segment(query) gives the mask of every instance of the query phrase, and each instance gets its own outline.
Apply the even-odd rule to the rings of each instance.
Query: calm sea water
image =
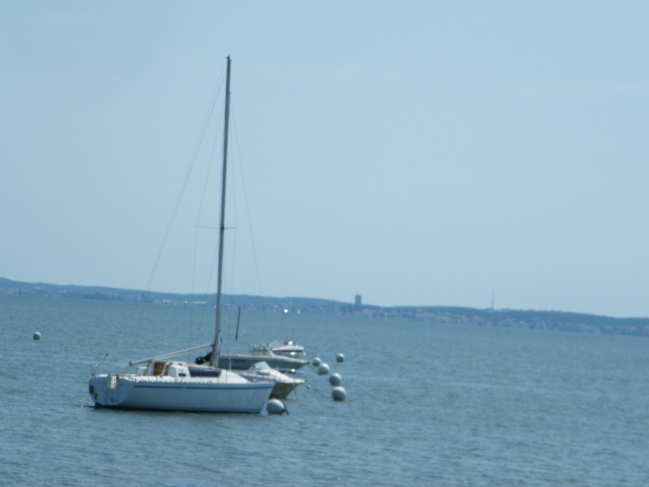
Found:
[[[592,486],[649,485],[649,340],[641,338],[429,324],[406,321],[243,313],[239,342],[233,345],[234,319],[225,328],[226,345],[234,351],[246,349],[245,342],[268,342],[279,337],[293,339],[329,363],[333,372],[341,373],[348,401],[332,402],[328,380],[309,369],[303,371],[312,388],[301,387],[288,403],[289,416],[136,412],[95,410],[86,390],[91,365],[110,352],[102,370],[122,371],[126,362],[211,341],[213,310],[151,306],[142,311],[136,304],[0,295],[0,485],[141,486],[292,485],[439,485],[444,486],[565,485]],[[335,363],[335,354],[345,353],[345,363]],[[42,332],[41,342],[31,340],[34,331]]]

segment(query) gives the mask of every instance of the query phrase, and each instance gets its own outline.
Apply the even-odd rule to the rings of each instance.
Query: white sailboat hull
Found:
[[[180,378],[149,376],[125,375],[109,375],[103,374],[92,377],[89,382],[90,394],[97,407],[155,410],[207,412],[261,413],[274,387],[273,382],[245,382],[227,383],[217,379],[199,378]]]

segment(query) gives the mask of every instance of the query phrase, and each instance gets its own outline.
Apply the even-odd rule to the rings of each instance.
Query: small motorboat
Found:
[[[300,385],[306,382],[304,379],[290,377],[272,368],[265,362],[258,362],[245,371],[237,371],[238,375],[251,382],[266,381],[274,382],[275,386],[270,395],[271,398],[286,399],[288,395]]]
[[[266,345],[252,345],[247,354],[219,354],[217,366],[222,369],[241,370],[247,370],[253,365],[259,362],[265,362],[272,368],[284,373],[288,372],[292,373],[309,363],[306,360],[273,353]],[[211,361],[211,353],[206,356],[197,358],[196,363],[200,364]]]
[[[270,343],[268,347],[273,353],[290,357],[296,357],[301,355],[305,355],[304,347],[297,344],[291,340],[283,340],[279,339],[281,340],[276,340]]]

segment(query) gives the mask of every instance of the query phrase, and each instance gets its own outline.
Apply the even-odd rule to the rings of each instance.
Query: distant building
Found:
[[[355,298],[355,304],[354,302],[355,307],[361,307],[362,296],[360,295],[356,295]]]

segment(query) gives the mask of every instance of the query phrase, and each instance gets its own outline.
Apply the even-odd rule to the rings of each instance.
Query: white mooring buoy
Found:
[[[333,386],[339,386],[341,383],[341,377],[338,373],[334,373],[330,375],[329,380],[330,384]]]
[[[322,363],[320,358],[316,356],[316,357],[313,358],[312,363],[313,365],[317,367],[318,366]]]
[[[344,360],[344,355],[342,353],[338,353],[336,357],[336,361],[342,363]]]
[[[344,401],[346,397],[346,393],[344,388],[340,386],[338,386],[333,388],[332,393],[332,398],[336,401]]]
[[[329,373],[329,367],[326,363],[322,363],[318,368],[318,374],[321,375],[328,375]]]
[[[37,341],[41,339],[41,334],[39,332],[35,332],[33,335],[33,340],[36,340]]]
[[[274,415],[280,415],[287,411],[287,409],[283,402],[277,399],[272,399],[268,401],[266,409],[269,414]]]

